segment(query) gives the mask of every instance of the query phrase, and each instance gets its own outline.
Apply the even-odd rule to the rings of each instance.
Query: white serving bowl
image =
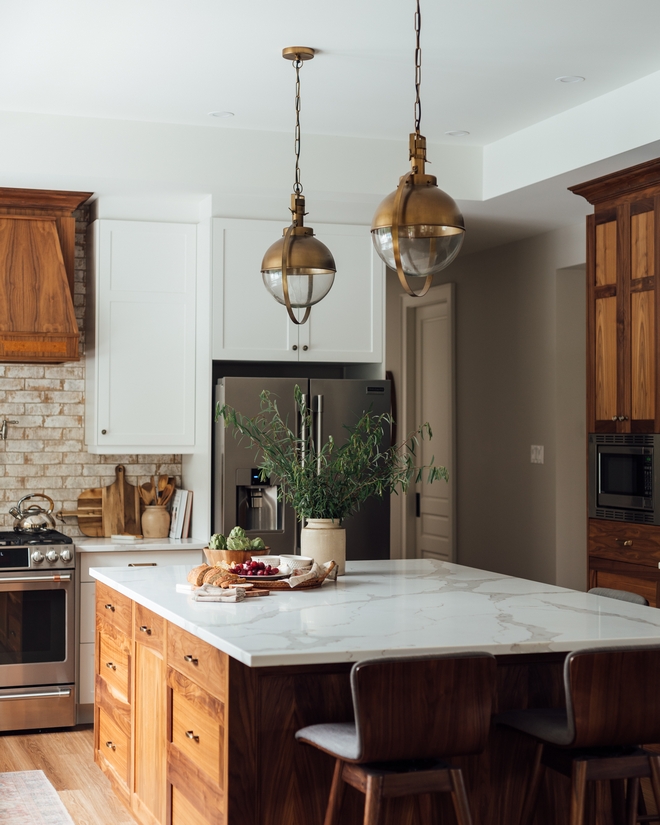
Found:
[[[280,557],[281,561],[287,565],[291,570],[310,568],[315,560],[310,557],[295,555],[290,555],[282,554]]]
[[[270,565],[273,567],[278,567],[280,564],[280,556],[274,555],[256,555],[252,556],[252,561],[262,562],[266,565]]]

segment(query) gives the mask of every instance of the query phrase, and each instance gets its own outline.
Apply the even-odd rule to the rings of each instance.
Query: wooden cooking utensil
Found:
[[[139,489],[140,495],[145,505],[149,506],[155,504],[155,496],[153,486],[150,481],[145,483],[146,484],[140,485]]]
[[[159,501],[159,505],[165,507],[169,502],[173,495],[175,489],[174,486],[168,483],[164,490],[161,498]]]
[[[107,537],[124,533],[137,535],[142,532],[140,525],[140,498],[136,487],[128,483],[125,478],[125,466],[117,465],[115,482],[102,490],[103,526],[103,534]]]

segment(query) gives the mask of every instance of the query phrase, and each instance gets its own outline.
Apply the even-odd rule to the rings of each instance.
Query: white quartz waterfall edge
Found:
[[[199,604],[174,591],[176,583],[185,582],[188,568],[182,566],[150,568],[101,568],[92,570],[90,575],[249,666],[280,666],[359,661],[366,658],[476,650],[500,654],[566,652],[580,648],[614,644],[644,644],[660,642],[660,611],[567,589],[449,563],[429,560],[384,560],[347,563],[346,575],[315,590],[273,592],[270,599],[253,599],[234,605]]]

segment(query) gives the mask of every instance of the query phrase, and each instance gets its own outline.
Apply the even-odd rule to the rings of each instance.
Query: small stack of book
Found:
[[[192,502],[193,495],[192,491],[181,489],[176,489],[171,501],[171,517],[169,537],[175,539],[188,538],[190,533]]]

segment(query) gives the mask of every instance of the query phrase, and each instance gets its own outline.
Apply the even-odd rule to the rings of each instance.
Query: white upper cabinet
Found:
[[[313,308],[306,324],[298,326],[291,322],[284,306],[278,304],[263,284],[260,269],[264,253],[282,234],[282,222],[213,219],[213,318],[212,357],[217,360],[292,361],[355,363],[379,363],[383,360],[384,266],[374,250],[368,227],[349,225],[314,225],[315,235],[331,249],[337,266],[335,281],[328,295]]]
[[[196,235],[196,225],[184,224],[97,220],[90,227],[92,271],[88,280],[87,337],[86,443],[91,452],[104,453],[133,452],[147,453],[190,452],[195,443]]]

